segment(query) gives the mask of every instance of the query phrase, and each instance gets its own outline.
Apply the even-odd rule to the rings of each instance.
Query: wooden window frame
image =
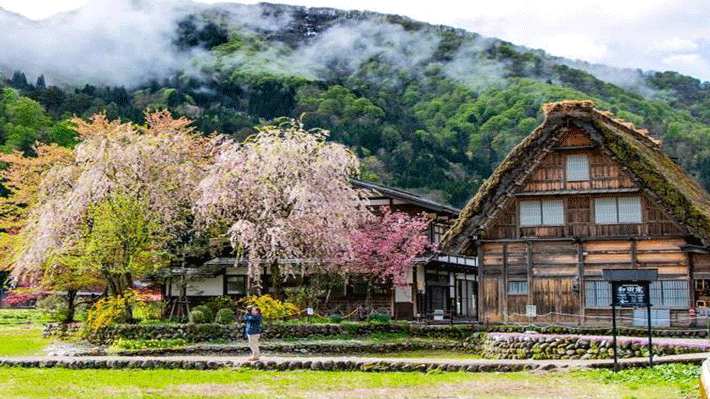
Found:
[[[225,295],[246,295],[247,293],[247,283],[246,279],[247,277],[246,275],[242,275],[236,274],[238,275],[225,275],[224,283],[225,285],[224,289]],[[230,278],[239,278],[243,279],[244,283],[244,292],[240,293],[236,292],[230,292],[229,287],[229,282]]]
[[[585,302],[584,307],[587,308],[597,309],[602,308],[610,308],[611,302],[611,285],[608,281],[593,279],[589,279],[584,281],[584,285],[583,289]],[[608,290],[609,303],[600,305],[599,303],[600,299],[599,291],[597,288],[601,286],[604,287]],[[587,300],[587,292],[590,283],[594,284],[594,290],[595,304],[590,305]]]
[[[590,163],[589,156],[586,154],[570,154],[565,156],[565,171],[564,175],[565,179],[565,182],[578,182],[589,181],[591,180]],[[570,178],[570,165],[569,161],[571,157],[575,157],[584,158],[586,161],[586,173],[584,178],[573,178],[575,179]]]
[[[601,225],[614,225],[623,224],[625,225],[640,224],[644,223],[644,204],[640,196],[633,196],[629,197],[599,197],[593,198],[594,224]],[[638,214],[639,218],[639,222],[619,222],[619,198],[637,198],[639,203],[639,212]],[[614,209],[615,221],[611,222],[599,222],[597,216],[598,216],[597,209],[598,211],[597,201],[603,199],[614,200],[615,211]]]
[[[547,227],[564,226],[566,223],[566,204],[564,199],[547,199],[545,200],[529,200],[519,201],[517,207],[517,219],[519,227]],[[562,213],[561,215],[560,222],[556,224],[545,224],[545,215],[543,212],[544,207],[543,206],[543,202],[559,202],[561,205],[561,209]],[[520,209],[523,202],[533,203],[537,203],[538,208],[539,222],[535,224],[522,224],[522,213]]]
[[[529,284],[527,280],[510,280],[508,281],[507,282],[506,293],[509,295],[528,295],[530,288],[529,289]],[[511,292],[511,284],[521,284],[521,286],[525,288],[525,292]]]
[[[652,283],[651,284],[651,299],[653,308],[674,309],[685,309],[690,306],[689,301],[688,290],[689,284],[687,280],[665,279],[659,279]],[[685,300],[684,304],[681,305],[677,304],[667,304],[671,300],[666,298],[666,297],[670,291],[676,291],[681,293]],[[672,282],[679,283],[677,282],[684,283],[684,287],[676,288],[667,287],[665,286]],[[654,291],[660,291],[660,303],[654,303]],[[660,284],[660,289],[656,287]]]

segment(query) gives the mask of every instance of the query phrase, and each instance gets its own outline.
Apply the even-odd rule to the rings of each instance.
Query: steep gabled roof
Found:
[[[496,213],[510,201],[518,187],[556,144],[567,127],[580,129],[589,135],[590,139],[598,143],[607,156],[619,163],[622,169],[626,169],[646,193],[679,224],[685,225],[689,232],[701,240],[705,246],[710,246],[710,194],[660,149],[660,142],[649,136],[647,131],[635,128],[633,124],[617,119],[609,113],[594,109],[592,101],[567,101],[543,105],[546,120],[512,150],[463,209],[458,219],[444,237],[441,246],[448,253],[464,253],[470,242]]]
[[[355,188],[369,190],[374,192],[384,197],[395,199],[408,203],[419,206],[430,211],[449,214],[452,216],[457,216],[461,210],[450,206],[433,201],[416,194],[402,190],[363,180],[351,178],[351,183]]]

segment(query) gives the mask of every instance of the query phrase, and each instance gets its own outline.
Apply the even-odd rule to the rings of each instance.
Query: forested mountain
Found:
[[[435,26],[394,15],[273,5],[198,4],[151,1],[128,1],[110,9],[134,30],[160,13],[160,24],[132,35],[144,35],[145,42],[86,26],[86,14],[95,15],[100,6],[92,6],[35,23],[0,10],[0,29],[16,32],[16,37],[50,38],[55,31],[97,35],[96,43],[85,37],[81,47],[62,34],[67,46],[47,52],[40,45],[0,37],[0,48],[15,48],[14,54],[0,54],[0,71],[5,74],[0,92],[0,144],[3,151],[21,150],[29,153],[35,139],[70,146],[75,140],[66,119],[72,115],[85,116],[104,111],[111,118],[141,121],[145,109],[165,108],[194,120],[197,128],[206,134],[216,131],[244,138],[253,132],[253,126],[284,116],[301,118],[307,126],[331,129],[330,139],[349,145],[361,158],[363,177],[425,194],[460,207],[514,145],[542,121],[541,104],[562,99],[593,99],[599,107],[644,128],[663,140],[665,149],[706,186],[710,185],[710,84],[672,72],[655,73],[607,68],[605,76],[598,73],[601,67],[555,57],[502,41],[443,26]],[[613,82],[600,79],[614,75]]]

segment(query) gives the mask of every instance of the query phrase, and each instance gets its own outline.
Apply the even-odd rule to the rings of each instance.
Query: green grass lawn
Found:
[[[4,327],[0,327],[0,356],[12,356],[33,355],[42,353],[42,349],[51,343],[51,341],[43,337],[41,327],[31,326]]]
[[[51,340],[43,338],[42,333],[42,324],[45,320],[44,316],[38,311],[31,309],[0,309],[0,356],[16,356],[41,354],[43,348],[50,344]]]
[[[31,398],[40,397],[63,398],[243,398],[413,398],[445,397],[452,398],[634,398],[668,399],[697,397],[697,377],[693,367],[683,366],[669,371],[665,365],[640,374],[637,370],[611,377],[603,371],[524,373],[385,373],[296,371],[286,372],[239,370],[200,371],[194,370],[84,370],[0,368],[0,398]],[[635,377],[646,383],[632,383]],[[662,376],[673,378],[662,380]]]
[[[189,370],[87,370],[0,368],[0,398],[264,398],[426,398],[435,397],[458,398],[621,398],[677,399],[697,397],[699,366],[667,365],[647,369],[631,369],[615,374],[607,370],[588,370],[567,372],[497,373],[400,373],[330,372],[301,371],[281,372],[244,369],[207,371]],[[0,356],[12,356],[41,354],[44,347],[52,342],[42,337],[40,319],[37,312],[0,310]],[[403,358],[407,357],[470,358],[475,356],[456,352],[423,350],[380,355],[380,357]],[[376,341],[401,341],[405,337],[377,337]]]

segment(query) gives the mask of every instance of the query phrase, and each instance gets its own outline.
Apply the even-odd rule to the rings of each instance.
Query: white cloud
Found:
[[[595,41],[581,34],[572,33],[570,34],[558,34],[548,38],[544,38],[538,42],[534,47],[544,48],[549,53],[553,55],[565,57],[573,59],[579,59],[591,62],[601,62],[607,55],[608,49],[605,44]]]
[[[661,61],[670,69],[694,76],[702,76],[708,73],[710,69],[710,64],[707,59],[696,53],[690,53],[686,54],[682,54],[672,55],[665,58]]]
[[[663,54],[671,52],[689,52],[696,51],[699,47],[697,43],[692,40],[687,39],[675,38],[665,40],[658,42],[654,43],[650,46],[649,51],[653,53],[659,53]]]
[[[450,25],[533,48],[541,48],[552,54],[576,58],[595,63],[602,63],[617,67],[661,70],[688,65],[673,58],[667,63],[669,57],[677,53],[687,54],[696,53],[704,60],[710,60],[710,49],[703,49],[704,43],[710,43],[710,2],[703,0],[668,1],[664,0],[596,0],[581,2],[571,2],[567,0],[530,1],[526,0],[508,0],[465,2],[458,0],[442,0],[431,2],[376,0],[280,0],[276,2],[296,5],[368,10],[405,15],[425,22]],[[36,18],[46,17],[50,12],[72,9],[91,0],[0,0],[0,6]],[[694,76],[710,80],[710,70],[693,68]],[[142,3],[147,0],[113,0],[113,2]],[[226,0],[199,0],[203,2],[214,3]],[[244,3],[256,3],[260,0],[248,0]],[[114,23],[112,17],[105,20]],[[680,72],[690,73],[688,69]]]

